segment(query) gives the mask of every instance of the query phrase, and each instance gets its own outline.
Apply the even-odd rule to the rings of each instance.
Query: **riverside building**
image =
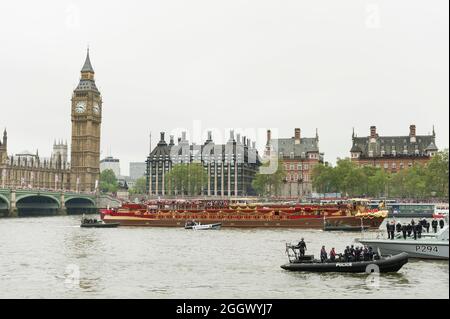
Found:
[[[146,173],[147,185],[147,191],[150,196],[174,196],[183,195],[181,190],[170,189],[166,184],[165,177],[171,170],[173,166],[181,164],[189,165],[193,163],[201,164],[207,176],[207,181],[200,195],[220,197],[229,196],[245,196],[256,195],[251,185],[260,164],[258,152],[255,147],[255,143],[245,137],[241,138],[240,134],[235,135],[231,130],[229,139],[226,144],[215,144],[212,138],[212,134],[208,131],[208,137],[204,144],[198,145],[194,143],[190,144],[184,131],[176,144],[172,135],[168,144],[165,140],[165,134],[161,131],[160,140],[156,147],[152,150],[147,159],[147,169]]]

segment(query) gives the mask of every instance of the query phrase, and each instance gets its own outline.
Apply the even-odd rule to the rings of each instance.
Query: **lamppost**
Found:
[[[303,178],[298,178],[297,181],[297,187],[298,195],[298,199],[299,203],[301,201],[301,197],[303,194],[303,187],[301,187],[302,188],[300,192],[300,187],[301,186],[303,185]]]
[[[283,179],[283,189],[287,183],[287,179],[285,176]],[[281,195],[283,192],[284,191],[281,191]]]

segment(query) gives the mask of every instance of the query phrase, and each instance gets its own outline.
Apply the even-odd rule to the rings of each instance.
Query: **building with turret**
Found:
[[[435,141],[435,135],[434,126],[431,134],[425,135],[416,135],[416,125],[410,125],[409,134],[402,136],[381,136],[377,133],[376,126],[370,126],[370,136],[358,137],[353,130],[352,139],[352,146],[350,150],[351,160],[361,166],[370,166],[382,168],[393,173],[405,168],[412,167],[417,164],[426,164],[438,151]]]
[[[286,197],[300,197],[310,195],[313,191],[311,172],[316,164],[323,163],[324,154],[319,151],[319,137],[317,129],[314,137],[302,137],[300,128],[295,128],[293,137],[285,138],[273,138],[271,130],[267,130],[267,139],[265,153],[265,157],[269,157],[276,156],[283,164],[286,175],[281,192],[281,196]]]

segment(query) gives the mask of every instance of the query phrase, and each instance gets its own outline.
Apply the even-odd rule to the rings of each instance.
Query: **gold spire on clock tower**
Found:
[[[72,129],[71,158],[71,188],[80,191],[94,191],[96,182],[99,180],[100,172],[99,164],[100,160],[100,141],[102,102],[101,95],[96,86],[94,78],[95,73],[91,63],[88,48],[86,59],[81,71],[81,77],[78,85],[73,92],[71,109]]]

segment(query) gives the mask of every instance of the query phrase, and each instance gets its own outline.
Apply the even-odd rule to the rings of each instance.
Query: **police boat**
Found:
[[[119,223],[105,223],[102,221],[94,219],[91,219],[83,218],[81,222],[80,227],[85,228],[115,228],[119,226],[121,224]]]
[[[386,257],[381,257],[377,256],[371,260],[355,261],[344,261],[342,257],[338,257],[333,261],[327,260],[323,262],[320,260],[314,259],[314,255],[299,256],[294,245],[286,244],[286,251],[289,259],[289,263],[282,265],[281,268],[289,271],[312,272],[331,272],[354,273],[376,273],[398,272],[408,261],[408,253],[402,253]]]

